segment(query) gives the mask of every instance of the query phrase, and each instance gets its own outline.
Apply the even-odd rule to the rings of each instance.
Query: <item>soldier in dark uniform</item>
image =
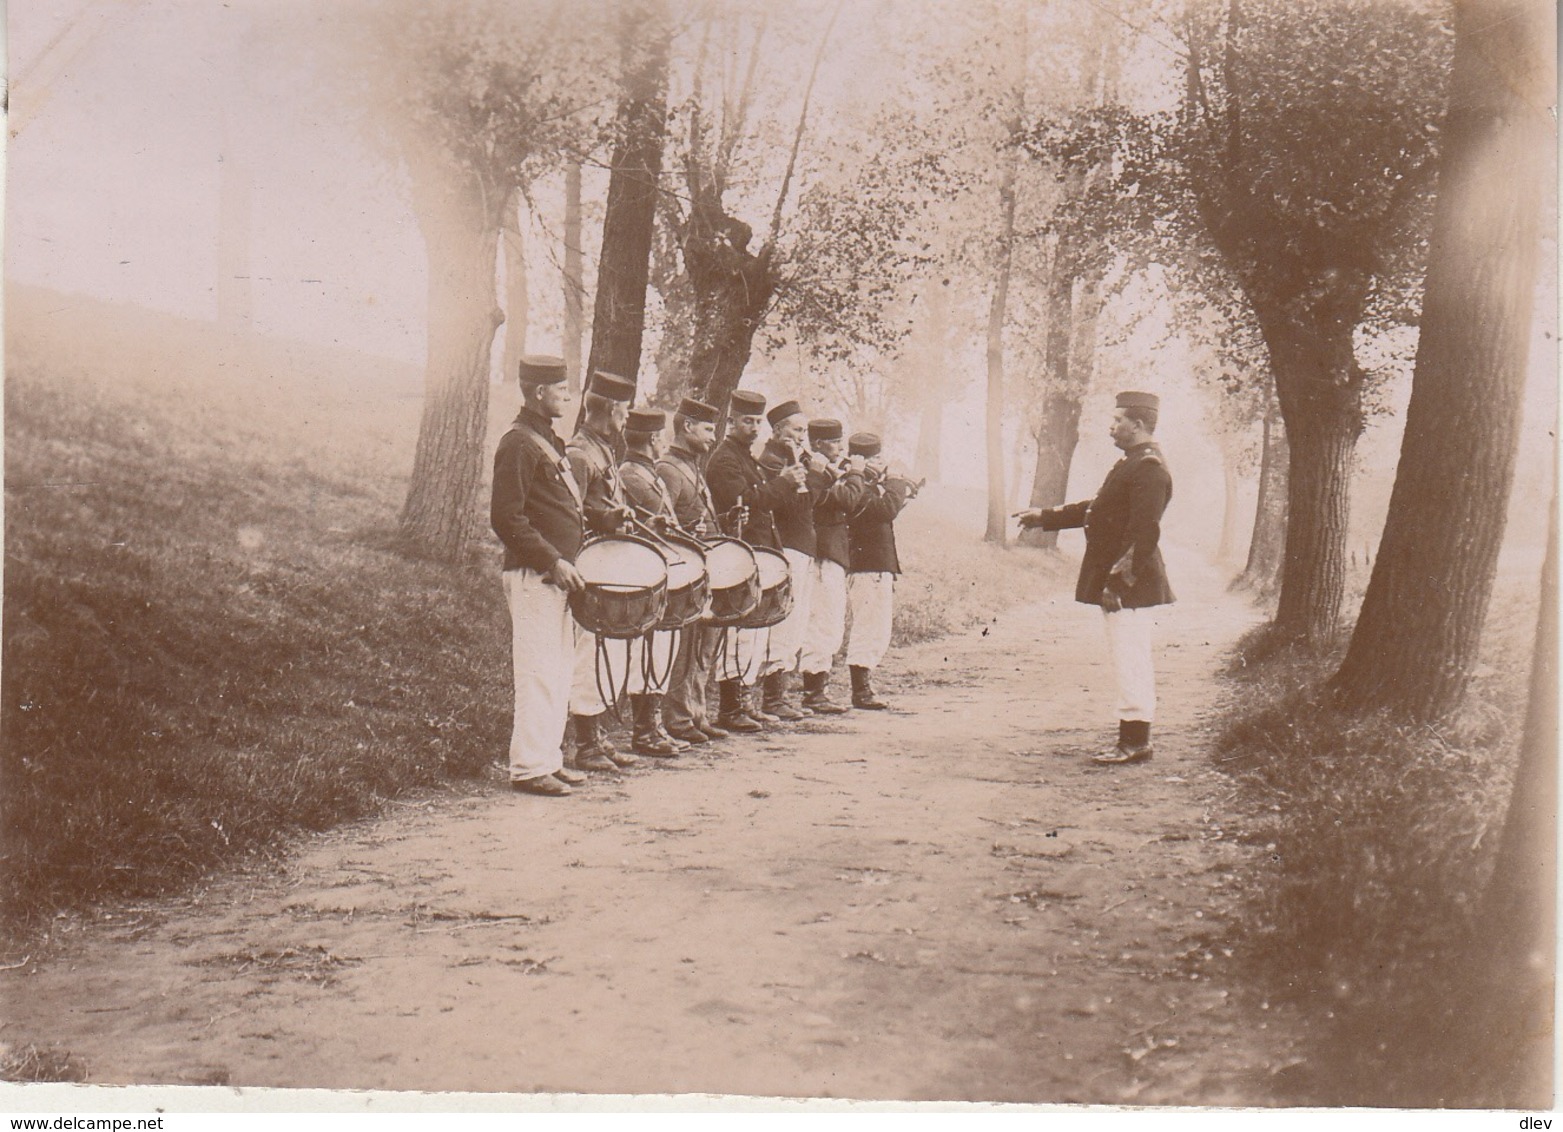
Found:
[[[1174,602],[1159,547],[1160,520],[1172,494],[1172,478],[1153,436],[1158,416],[1159,398],[1146,392],[1120,392],[1110,434],[1124,456],[1112,467],[1093,501],[1019,512],[1020,525],[1050,530],[1084,527],[1087,540],[1076,591],[1076,601],[1102,607],[1118,690],[1119,737],[1116,747],[1093,758],[1097,764],[1113,765],[1143,761],[1152,757],[1150,734],[1156,703],[1152,639],[1157,607]]]
[[[563,767],[562,748],[574,651],[575,626],[566,598],[585,584],[573,564],[585,536],[580,492],[552,422],[562,416],[570,401],[563,359],[529,354],[521,359],[518,372],[525,406],[496,449],[491,504],[491,524],[504,546],[503,578],[512,622],[514,713],[509,753],[509,776],[514,789],[546,796],[566,795],[584,778]]]
[[[792,610],[785,619],[771,629],[768,657],[762,676],[764,712],[784,721],[795,721],[813,713],[807,708],[794,707],[788,700],[790,678],[800,659],[813,596],[817,543],[814,525],[814,499],[806,479],[813,454],[806,449],[807,418],[796,400],[787,400],[773,407],[765,415],[773,431],[757,460],[770,482],[786,474],[789,469],[801,464],[805,470],[804,482],[794,483],[791,476],[771,509],[778,539],[791,571]]]
[[[616,452],[634,393],[633,381],[600,371],[592,375],[584,400],[584,414],[565,451],[583,496],[582,508],[588,532],[597,535],[616,534],[631,514],[623,499]],[[576,740],[574,763],[576,770],[613,771],[639,762],[633,753],[616,751],[601,725],[601,718],[610,705],[599,688],[596,636],[581,629],[578,634],[569,704]]]
[[[722,532],[705,477],[703,460],[716,444],[715,424],[719,413],[714,406],[685,397],[674,416],[674,440],[655,468],[670,495],[679,528],[699,539],[717,538]],[[664,700],[668,731],[675,738],[693,745],[728,737],[729,732],[711,722],[706,703],[706,686],[721,630],[696,623],[682,633]]]
[[[800,662],[804,691],[802,704],[817,714],[841,714],[847,709],[830,698],[828,687],[832,663],[844,640],[849,556],[848,519],[867,495],[863,456],[843,457],[844,427],[837,419],[817,419],[808,424],[809,441],[819,460],[808,472],[816,541],[813,594]]]
[[[854,708],[883,711],[888,705],[878,699],[872,685],[872,670],[878,666],[890,644],[893,615],[893,585],[900,568],[894,534],[894,520],[918,488],[909,480],[888,474],[878,435],[870,433],[853,433],[848,443],[849,455],[864,457],[866,494],[849,518],[848,599],[853,621],[847,654]]]
[[[766,402],[763,396],[742,390],[732,393],[727,435],[710,456],[706,470],[707,483],[727,534],[779,552],[783,550],[774,524],[773,509],[788,495],[795,494],[807,476],[800,464],[774,477],[768,477],[751,451],[758,438]],[[745,702],[746,684],[757,675],[768,645],[769,630],[732,630],[729,663],[719,675],[720,712],[716,724],[730,731],[751,732],[759,728],[761,721],[776,722],[776,718]]]
[[[669,678],[675,643],[673,631],[658,630],[639,640],[626,643],[624,663],[627,690],[632,710],[632,752],[656,758],[673,757],[690,748],[687,742],[676,740],[664,730],[660,717],[662,690],[647,679],[664,680]],[[636,515],[636,520],[656,531],[677,526],[674,502],[655,469],[662,452],[662,434],[666,424],[666,414],[660,410],[630,409],[624,433],[626,456],[619,469],[624,501]]]

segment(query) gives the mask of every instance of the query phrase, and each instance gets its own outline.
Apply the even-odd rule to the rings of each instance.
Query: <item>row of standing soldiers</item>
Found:
[[[831,665],[844,640],[849,607],[853,627],[847,653],[854,707],[881,710],[872,675],[889,647],[895,576],[900,572],[893,523],[919,485],[887,471],[878,437],[862,432],[846,438],[839,420],[809,419],[795,400],[767,409],[764,397],[741,389],[731,396],[727,434],[717,442],[718,408],[686,397],[672,418],[672,443],[664,444],[668,416],[660,410],[632,409],[634,383],[618,375],[596,372],[587,387],[580,424],[567,446],[552,429],[570,403],[563,360],[529,355],[519,365],[524,408],[496,451],[491,522],[504,546],[504,582],[512,619],[515,710],[509,756],[511,785],[528,793],[559,796],[586,779],[582,771],[612,771],[648,757],[663,758],[733,734],[752,734],[772,723],[846,711],[829,695]],[[631,750],[616,750],[602,725],[614,697],[601,680],[602,645],[570,616],[567,597],[585,584],[573,563],[588,537],[630,530],[680,531],[702,541],[726,535],[783,554],[791,570],[792,611],[769,629],[725,629],[699,624],[625,645],[621,665],[633,718]],[[564,762],[566,722],[574,726],[574,758]],[[766,422],[771,434],[757,457],[753,451]],[[713,676],[718,690],[714,713],[707,698]],[[653,675],[659,667],[666,674],[663,692]]]

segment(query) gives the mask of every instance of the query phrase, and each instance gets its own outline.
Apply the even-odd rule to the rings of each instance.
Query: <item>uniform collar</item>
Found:
[[[1120,462],[1149,453],[1160,452],[1154,440],[1132,446],[1128,449],[1121,451]]]
[[[583,423],[577,427],[577,434],[585,436],[606,451],[612,453],[613,447],[608,438],[587,424]]]
[[[668,456],[676,457],[694,465],[698,465],[700,459],[699,455],[680,443],[675,441],[669,445],[667,452]]]
[[[557,440],[557,435],[554,431],[552,420],[536,410],[529,407],[523,407],[516,419],[516,424],[529,427],[546,437]]]
[[[727,445],[746,456],[753,458],[752,446],[741,441],[734,434],[729,434],[723,437],[722,444]]]
[[[650,469],[655,469],[655,461],[652,459],[640,453],[634,452],[627,452],[625,462],[637,464]]]

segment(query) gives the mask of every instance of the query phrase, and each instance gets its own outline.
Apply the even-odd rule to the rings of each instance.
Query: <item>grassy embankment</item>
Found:
[[[1315,1025],[1316,1045],[1300,1078],[1299,1103],[1423,1106],[1508,1104],[1498,1092],[1503,1052],[1481,1047],[1463,1025],[1482,977],[1480,911],[1507,807],[1523,720],[1539,590],[1539,550],[1516,548],[1504,560],[1484,638],[1478,677],[1460,714],[1436,727],[1405,725],[1382,715],[1350,716],[1338,712],[1320,688],[1341,657],[1267,655],[1261,629],[1240,645],[1231,670],[1232,695],[1214,757],[1239,786],[1236,836],[1268,850],[1241,879],[1247,897],[1239,942],[1265,992],[1301,1003]]]
[[[57,296],[12,291],[6,393],[6,535],[3,691],[4,908],[11,929],[43,929],[52,912],[108,898],[167,894],[223,863],[277,848],[291,835],[366,815],[404,791],[481,774],[503,755],[509,724],[508,620],[499,589],[497,551],[466,570],[407,559],[389,545],[416,431],[417,400],[402,395],[416,375],[354,355],[223,339],[209,326]],[[932,506],[908,512],[907,578],[895,627],[898,643],[928,638],[990,616],[1034,585],[1040,563],[985,547]],[[503,429],[510,400],[496,397],[496,430]]]

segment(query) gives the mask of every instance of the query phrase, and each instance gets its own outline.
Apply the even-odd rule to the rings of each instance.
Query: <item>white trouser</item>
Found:
[[[780,671],[789,671],[794,668],[805,643],[813,599],[816,573],[812,556],[787,547],[783,552],[789,564],[793,607],[787,618],[772,628],[769,659],[765,667],[765,674]]]
[[[567,716],[575,626],[564,591],[543,581],[542,576],[529,569],[505,571],[502,576],[512,623],[512,651],[514,686],[514,717],[509,752],[509,774],[512,782],[546,775],[561,768],[563,735]]]
[[[847,602],[847,577],[844,567],[834,561],[823,559],[815,562],[813,567],[814,579],[809,616],[801,658],[801,670],[806,673],[829,672],[844,639]]]
[[[1153,721],[1156,707],[1155,677],[1152,653],[1152,637],[1158,622],[1158,607],[1125,609],[1115,612],[1104,611],[1103,618],[1117,685],[1117,710],[1119,720]]]
[[[715,664],[718,680],[738,679],[746,685],[752,685],[760,675],[770,647],[772,628],[756,629],[729,629],[722,630],[715,652]]]
[[[850,666],[873,668],[878,666],[889,647],[892,627],[894,575],[888,572],[852,573],[847,578],[848,599],[852,614],[852,628],[847,651],[847,661]]]

